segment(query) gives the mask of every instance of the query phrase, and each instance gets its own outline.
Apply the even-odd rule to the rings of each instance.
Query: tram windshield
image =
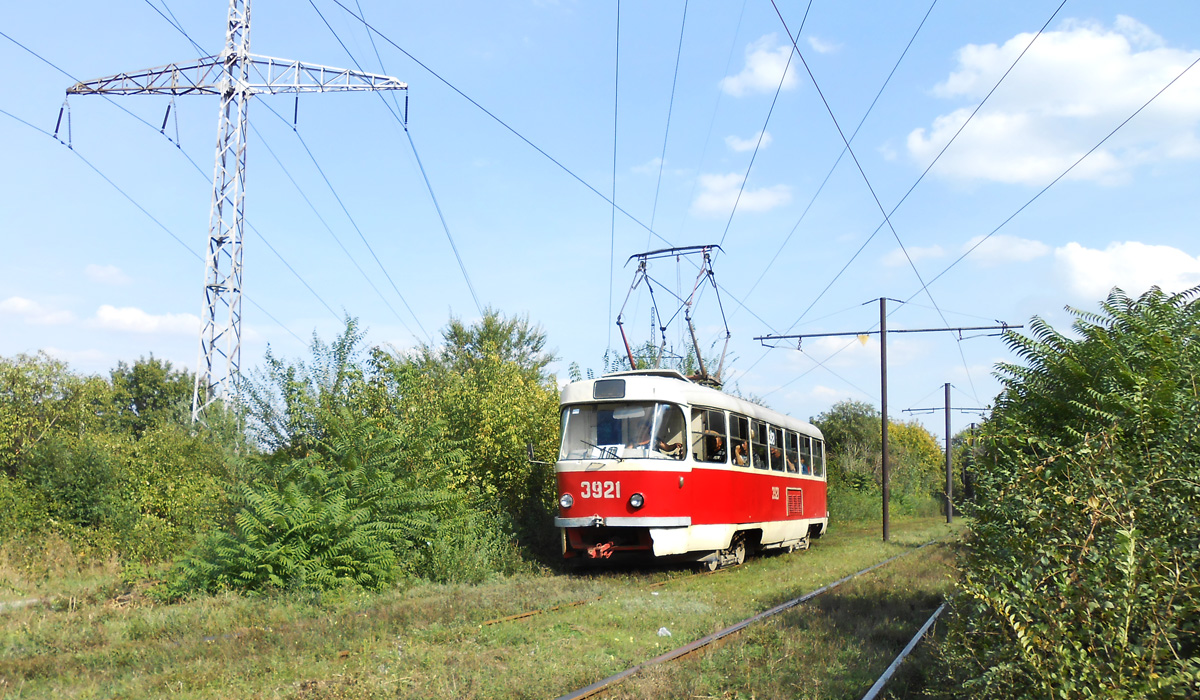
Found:
[[[684,412],[677,405],[655,402],[627,402],[572,406],[564,407],[562,418],[562,440],[559,460],[648,458],[655,459],[683,459],[686,452]]]

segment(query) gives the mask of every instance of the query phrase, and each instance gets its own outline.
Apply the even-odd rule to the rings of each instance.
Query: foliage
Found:
[[[40,442],[56,432],[82,434],[97,425],[102,419],[95,409],[102,402],[106,387],[102,379],[80,377],[71,373],[66,363],[41,352],[34,356],[21,354],[12,359],[0,357],[0,470],[13,476],[19,465]]]
[[[988,698],[1033,697],[1083,698],[1194,697],[1200,690],[1200,530],[1200,435],[1200,288],[1169,297],[1156,288],[1133,300],[1115,288],[1096,314],[1074,311],[1073,338],[1058,332],[1040,319],[1033,319],[1031,338],[1009,333],[1006,340],[1025,364],[999,366],[1004,388],[992,418],[983,426],[972,539],[961,564],[963,577],[949,636],[941,651],[947,694]]]
[[[141,358],[131,366],[121,360],[111,373],[111,399],[113,411],[109,419],[119,431],[141,436],[153,427],[169,422],[181,423],[189,407],[194,388],[195,376],[183,370],[173,370],[170,361],[155,359],[152,353],[148,359]]]
[[[128,562],[161,560],[187,548],[197,533],[209,528],[223,509],[224,480],[228,477],[232,451],[225,434],[218,439],[206,429],[193,433],[179,423],[187,412],[178,410],[191,394],[190,377],[153,358],[117,366],[111,383],[100,377],[76,375],[65,363],[43,354],[0,360],[0,441],[3,445],[5,479],[0,481],[4,546],[13,545],[28,550],[45,541],[63,541],[82,555],[92,554],[101,561],[116,553]]]
[[[452,485],[481,498],[495,514],[503,515],[520,525],[527,536],[543,530],[555,496],[552,466],[529,462],[526,443],[534,443],[535,459],[548,462],[557,450],[558,426],[558,392],[556,379],[544,370],[554,356],[545,351],[545,333],[524,318],[508,319],[490,308],[476,325],[469,327],[454,319],[443,334],[445,343],[438,347],[424,346],[412,357],[376,353],[376,375],[399,413],[404,416],[420,417],[422,423],[445,425],[445,444],[461,451],[461,458],[448,463]]]
[[[231,529],[216,531],[176,566],[169,587],[173,594],[229,588],[258,591],[270,588],[329,589],[350,585],[375,590],[396,579],[398,559],[434,533],[439,508],[450,499],[447,493],[427,490],[391,470],[401,446],[394,436],[380,430],[373,422],[343,413],[341,421],[326,423],[323,438],[311,454],[276,465],[263,465],[270,472],[255,482],[242,485],[234,498],[238,509]]]
[[[859,519],[878,513],[882,489],[882,459],[880,414],[876,408],[866,403],[846,400],[838,403],[812,420],[825,437],[827,450],[830,510],[840,518]],[[889,420],[889,454],[890,512],[918,515],[931,515],[937,512],[939,495],[944,490],[944,455],[933,436],[917,422],[898,422]]]

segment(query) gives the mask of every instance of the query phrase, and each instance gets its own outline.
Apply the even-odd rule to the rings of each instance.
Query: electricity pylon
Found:
[[[351,91],[407,90],[407,84],[392,77],[250,54],[250,0],[230,0],[225,44],[222,53],[192,61],[77,83],[67,90],[67,94],[116,94],[219,95],[221,100],[219,116],[198,361],[192,407],[192,422],[198,420],[205,408],[231,391],[236,396],[240,374],[243,222],[244,213],[247,115],[250,98],[255,94]]]

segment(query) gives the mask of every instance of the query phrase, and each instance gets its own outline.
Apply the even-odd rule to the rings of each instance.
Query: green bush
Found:
[[[345,586],[378,589],[398,578],[398,561],[435,535],[440,512],[451,502],[450,494],[428,490],[392,471],[400,445],[393,436],[381,431],[371,422],[346,415],[343,423],[326,422],[324,439],[311,454],[276,466],[266,465],[261,479],[244,485],[233,495],[237,510],[230,528],[214,532],[174,567],[168,587],[171,594],[181,595],[197,591],[288,589],[333,589]]]
[[[947,696],[1089,698],[1197,697],[1200,683],[1200,433],[1200,289],[1169,297],[1155,288],[1135,301],[1115,289],[1097,315],[1075,311],[1074,337],[1066,337],[1035,318],[1030,339],[1009,333],[1008,342],[1026,364],[1000,366],[1004,387],[994,414],[982,429],[983,455],[978,459],[973,531],[961,563],[962,580],[941,654]]]

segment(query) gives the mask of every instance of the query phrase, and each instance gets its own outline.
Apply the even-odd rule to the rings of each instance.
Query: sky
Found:
[[[659,340],[645,284],[632,291],[636,252],[719,243],[711,264],[721,293],[701,293],[692,311],[705,355],[720,355],[728,323],[727,384],[785,413],[807,419],[846,399],[880,405],[879,336],[759,342],[766,335],[846,333],[878,329],[880,297],[888,298],[888,330],[1026,324],[1036,315],[1065,332],[1073,319],[1066,307],[1095,311],[1114,285],[1135,296],[1155,285],[1173,293],[1200,284],[1200,67],[1200,5],[1194,2],[1048,1],[789,2],[712,0],[421,2],[256,0],[252,5],[252,53],[391,75],[408,83],[407,97],[360,93],[255,96],[249,105],[242,371],[260,365],[265,352],[302,359],[314,334],[329,341],[352,315],[367,329],[367,342],[400,351],[435,342],[451,316],[472,322],[486,306],[540,324],[559,359],[551,368],[565,382],[570,364],[602,373],[605,351],[622,348],[617,313],[633,345]],[[0,357],[42,351],[96,375],[151,354],[193,371],[196,367],[218,108],[213,96],[74,96],[63,102],[73,82],[192,60],[222,50],[227,3],[152,0],[15,4],[0,19],[0,141],[0,225],[7,253],[0,257]],[[945,435],[943,414],[911,411],[943,405],[944,384],[952,384],[952,433],[967,427],[999,392],[995,364],[1017,361],[1000,337],[983,332],[888,334],[889,414]],[[664,258],[649,265],[660,313],[670,317],[696,281],[695,258]],[[677,351],[688,341],[680,313],[666,331]],[[407,105],[408,135],[394,115]]]

